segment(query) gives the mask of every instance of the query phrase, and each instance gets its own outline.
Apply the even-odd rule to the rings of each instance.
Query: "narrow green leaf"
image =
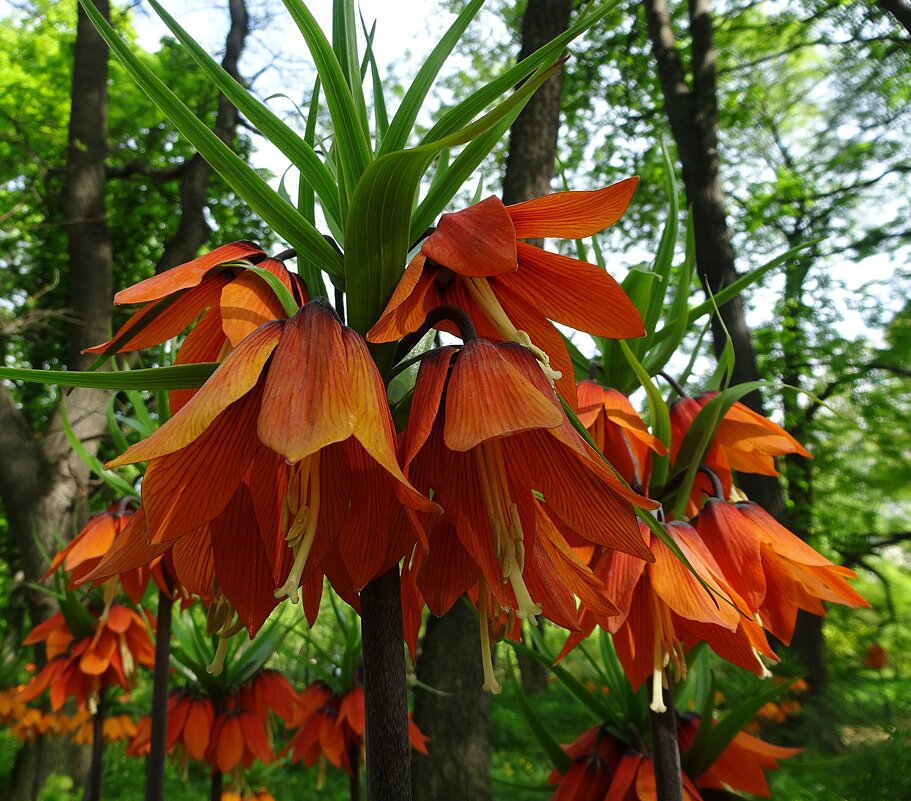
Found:
[[[100,13],[90,0],[79,0],[86,13],[113,52],[140,87],[228,184],[261,218],[296,249],[311,251],[312,258],[331,275],[340,273],[340,261],[337,255],[314,227],[272,190],[261,176],[241,159],[204,124],[187,107],[132,51]]]
[[[246,269],[254,273],[265,281],[279,300],[285,313],[290,320],[299,310],[299,306],[291,293],[288,289],[281,281],[278,276],[266,269],[253,266],[247,266]]]
[[[334,178],[314,151],[312,147],[267,107],[258,101],[213,59],[161,5],[157,0],[148,0],[158,15],[190,54],[209,79],[230,102],[234,104],[267,139],[285,155],[300,172],[301,178],[314,188],[325,208],[338,217],[338,191]]]
[[[219,365],[216,363],[197,363],[119,372],[96,372],[40,370],[25,368],[0,368],[0,379],[6,379],[62,386],[119,390],[132,389],[188,389],[201,387]]]
[[[694,419],[692,424],[684,436],[673,467],[675,473],[685,468],[687,472],[677,491],[674,513],[674,519],[684,519],[686,504],[698,468],[724,415],[733,404],[748,393],[770,385],[765,381],[754,381],[740,384],[722,391],[706,403]]]
[[[136,497],[137,493],[131,483],[125,480],[115,472],[104,468],[103,463],[86,448],[76,435],[70,424],[66,410],[65,398],[61,398],[60,408],[61,416],[61,421],[65,435],[73,450],[79,458],[91,471],[97,477],[122,497]]]
[[[702,776],[721,755],[734,738],[765,704],[773,701],[784,693],[798,679],[795,677],[781,684],[769,687],[763,692],[727,712],[714,726],[711,717],[701,719],[697,735],[692,747],[681,757],[688,775]],[[695,751],[700,732],[706,726],[709,734],[699,743],[700,748]]]
[[[366,106],[362,86],[362,76],[359,61],[353,0],[333,0],[332,31],[332,46],[350,91],[354,107],[364,135],[368,141],[370,136]]]
[[[109,433],[116,449],[121,453],[127,450],[129,444],[120,427],[115,411],[116,396],[112,395],[109,399],[106,405],[106,414]]]
[[[458,131],[429,145],[386,154],[372,163],[359,184],[351,202],[345,234],[345,279],[348,302],[348,324],[358,332],[365,333],[379,317],[403,272],[412,239],[412,201],[428,163],[441,150],[463,144],[482,135],[525,104],[533,93],[560,65],[556,64],[528,81],[505,101],[482,117]],[[383,373],[390,368],[394,345],[373,347],[373,355]]]
[[[468,26],[482,7],[484,0],[472,0],[465,7],[444,35],[426,58],[423,64],[409,86],[383,140],[378,152],[380,155],[404,148],[426,98],[442,67],[461,38]]]
[[[568,30],[527,57],[513,67],[503,72],[499,77],[471,95],[456,106],[446,112],[422,139],[422,143],[435,142],[458,129],[492,103],[499,97],[535,71],[557,59],[569,43],[587,31],[619,5],[620,0],[612,0],[582,14]]]
[[[334,143],[338,150],[337,162],[345,197],[351,198],[360,179],[372,161],[371,148],[350,88],[335,52],[313,16],[301,0],[282,0],[305,40],[317,69],[331,118],[335,136]]]
[[[671,273],[678,231],[679,205],[678,189],[676,184],[674,164],[662,137],[660,144],[666,179],[665,191],[668,201],[668,208],[666,222],[662,232],[653,267],[655,273],[663,279],[662,287],[654,295],[647,308],[644,318],[644,322],[647,335],[653,333],[660,317],[664,304],[666,290],[669,283],[668,279]]]
[[[554,767],[563,775],[567,772],[571,764],[571,760],[566,752],[553,737],[534,710],[524,692],[512,659],[510,661],[511,684],[520,710],[525,718],[532,733],[538,741],[546,755]]]
[[[362,11],[360,17],[363,31],[366,39],[365,54],[362,67],[362,71],[369,66],[371,74],[373,104],[374,108],[376,151],[379,152],[389,127],[389,123],[381,77],[373,48],[373,43],[376,30],[376,22],[368,32]]]
[[[652,465],[651,483],[655,486],[659,487],[663,486],[666,480],[669,468],[669,454],[671,443],[671,428],[669,410],[658,389],[653,382],[650,375],[636,358],[626,341],[620,339],[619,344],[621,350],[627,361],[646,393],[649,411],[649,419],[653,433],[668,449],[668,453],[663,456],[651,453]]]

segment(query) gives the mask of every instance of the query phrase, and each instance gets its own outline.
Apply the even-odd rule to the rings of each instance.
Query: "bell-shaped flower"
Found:
[[[618,283],[599,267],[536,247],[521,240],[554,237],[577,239],[590,236],[615,223],[625,211],[638,180],[633,177],[597,191],[556,193],[507,207],[494,196],[456,213],[444,214],[406,270],[383,314],[367,336],[373,342],[395,341],[419,329],[432,309],[450,304],[465,309],[481,336],[492,341],[515,341],[533,348],[543,365],[551,365],[559,392],[574,406],[575,390],[572,362],[561,336],[550,320],[601,337],[626,338],[643,336],[644,328],[638,312]],[[456,333],[444,323],[439,327]]]
[[[100,693],[108,687],[115,686],[128,689],[137,663],[151,668],[154,661],[154,645],[148,633],[150,627],[154,628],[152,619],[147,615],[145,619],[136,612],[122,605],[112,605],[97,622],[92,635],[78,638],[72,633],[62,613],[57,613],[33,629],[22,643],[27,645],[43,642],[48,661],[37,675],[28,683],[19,696],[20,702],[28,702],[49,689],[52,711],[58,711],[69,697],[74,698],[78,707],[93,710]]]
[[[778,639],[786,644],[791,641],[799,608],[819,616],[826,613],[821,601],[839,603],[853,608],[870,606],[848,583],[846,578],[856,578],[856,574],[848,568],[835,565],[779,523],[757,504],[749,502],[731,504],[719,499],[712,499],[707,502],[694,522],[702,539],[731,585],[740,595],[761,624]]]
[[[607,614],[616,611],[590,572],[568,545],[559,527],[567,527],[586,543],[623,550],[642,560],[652,558],[637,528],[633,504],[655,505],[628,488],[587,444],[569,422],[554,391],[532,352],[516,343],[493,344],[481,339],[469,339],[460,349],[442,348],[423,359],[416,381],[409,422],[402,445],[407,472],[419,489],[431,492],[446,514],[430,523],[429,550],[422,560],[416,583],[434,614],[443,614],[460,594],[477,584],[486,687],[496,690],[487,644],[502,611],[514,621],[544,614],[560,622],[560,596],[568,600],[572,625],[573,596],[600,598],[600,609]]]
[[[672,663],[678,680],[686,676],[685,652],[703,640],[724,659],[760,675],[768,673],[760,658],[776,659],[760,628],[749,614],[745,603],[729,584],[695,529],[687,523],[671,522],[665,528],[699,578],[644,524],[640,524],[641,536],[655,555],[654,563],[647,564],[616,551],[595,552],[592,563],[593,572],[604,581],[610,596],[622,611],[619,616],[602,617],[581,606],[578,632],[571,634],[560,654],[560,659],[590,634],[596,625],[610,632],[619,659],[633,689],[637,689],[648,677],[652,678],[652,709],[663,710],[662,687],[665,666]]]
[[[395,434],[381,379],[360,335],[340,324],[331,310],[319,302],[310,302],[291,319],[268,322],[241,341],[187,404],[148,438],[130,447],[112,466],[150,459],[143,484],[143,506],[149,548],[173,546],[175,563],[181,546],[187,549],[186,567],[195,562],[189,555],[210,556],[218,590],[232,604],[251,633],[259,627],[280,596],[298,600],[301,584],[323,575],[335,547],[347,578],[359,589],[405,553],[389,555],[387,521],[378,511],[391,510],[390,498],[410,509],[436,513],[438,507],[408,484],[395,455]],[[120,569],[124,561],[111,560],[102,566],[107,570]]]
[[[578,417],[589,432],[597,447],[622,477],[631,485],[644,492],[648,489],[651,470],[651,451],[660,456],[667,454],[667,448],[662,442],[650,433],[627,397],[617,390],[604,387],[591,380],[584,380],[577,385]]]
[[[211,733],[208,750],[205,758],[212,767],[225,774],[241,765],[248,770],[255,760],[267,765],[275,760],[265,724],[254,714],[244,709],[234,709],[223,712],[216,717]]]
[[[265,322],[287,317],[278,298],[265,281],[245,267],[255,266],[273,273],[302,306],[307,300],[306,291],[296,275],[290,273],[281,261],[269,257],[254,243],[239,241],[220,247],[189,262],[167,270],[115,294],[115,304],[143,304],[123,325],[110,341],[87,349],[87,353],[122,353],[155,346],[177,337],[195,321],[195,326],[184,339],[176,353],[175,364],[182,364],[219,361],[244,338]],[[169,397],[172,414],[182,407],[196,391],[192,390],[171,390]]]

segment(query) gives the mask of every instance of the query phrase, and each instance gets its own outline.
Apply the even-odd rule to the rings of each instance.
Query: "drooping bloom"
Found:
[[[711,445],[702,461],[719,477],[725,498],[730,496],[733,485],[732,471],[778,476],[773,457],[794,454],[812,459],[812,455],[783,428],[736,401],[727,411],[719,424]],[[708,392],[695,398],[685,397],[676,399],[669,408],[672,432],[671,453],[672,461],[676,460],[684,436],[701,410],[718,393]],[[709,480],[703,475],[698,475],[693,486],[688,513],[695,516],[701,506],[703,494],[713,495]]]
[[[459,212],[443,215],[436,230],[422,243],[421,249],[408,266],[385,311],[367,337],[374,342],[395,341],[419,329],[430,311],[439,306],[454,305],[466,310],[482,337],[494,341],[514,341],[534,348],[542,362],[562,374],[556,388],[574,406],[575,388],[571,359],[560,335],[551,320],[597,336],[623,338],[643,336],[644,330],[640,316],[620,285],[598,266],[546,251],[520,240],[548,237],[579,238],[590,236],[615,223],[625,211],[638,179],[631,178],[597,191],[556,193],[507,207],[494,196]]]
[[[560,528],[567,528],[585,543],[624,550],[643,560],[652,557],[637,528],[633,504],[654,505],[624,485],[571,426],[554,391],[532,353],[524,345],[467,340],[460,350],[443,347],[424,359],[419,370],[403,445],[405,466],[418,489],[431,491],[446,515],[429,523],[428,554],[421,558],[416,584],[432,612],[442,615],[462,593],[474,586],[479,607],[486,688],[498,690],[490,662],[489,639],[502,626],[501,612],[506,614],[507,632],[515,621],[543,614],[564,625],[574,626],[575,596],[587,599],[605,615],[616,611],[597,580],[569,546]]]
[[[55,555],[42,581],[46,579],[62,566],[69,576],[69,585],[71,589],[83,580],[98,566],[117,538],[129,524],[134,514],[133,510],[114,503],[108,510],[91,518],[84,528],[62,549]],[[134,604],[139,604],[145,592],[150,575],[154,575],[154,568],[157,563],[153,562],[150,566],[142,565],[119,574],[118,579],[124,592]],[[158,575],[155,580],[162,584]]]
[[[148,627],[154,627],[151,617],[142,618],[137,612],[120,605],[113,605],[104,618],[98,620],[94,632],[78,639],[70,630],[63,614],[59,612],[34,628],[22,643],[26,645],[44,642],[48,661],[38,674],[26,685],[19,698],[23,703],[33,699],[50,689],[51,710],[58,711],[68,697],[73,697],[80,708],[87,706],[93,711],[100,692],[107,687],[115,685],[128,690],[136,664],[151,667],[154,661],[154,646],[148,634]]]
[[[606,388],[590,380],[584,380],[577,385],[578,411],[579,419],[589,432],[599,450],[607,457],[611,464],[628,483],[644,492],[648,488],[651,469],[650,451],[662,456],[668,452],[663,443],[649,432],[627,397],[616,389]]]
[[[208,752],[215,722],[215,707],[210,699],[187,690],[177,690],[170,693],[168,700],[168,707],[166,737],[166,751],[177,749],[182,752],[183,762],[188,758],[201,761]]]
[[[679,679],[686,676],[685,652],[698,642],[705,641],[724,659],[760,675],[767,672],[759,656],[777,660],[759,627],[749,614],[746,604],[730,585],[693,527],[686,523],[670,522],[664,527],[706,585],[707,590],[676,555],[643,524],[639,524],[641,536],[655,554],[654,564],[647,564],[615,551],[595,552],[591,568],[602,579],[622,614],[604,618],[581,606],[578,632],[571,634],[561,653],[562,658],[598,625],[611,633],[618,657],[634,690],[647,678],[652,677],[652,709],[664,710],[661,691],[665,665],[671,662]]]
[[[400,468],[395,453],[395,435],[382,381],[360,335],[340,324],[330,309],[317,301],[305,305],[292,319],[267,322],[241,341],[187,404],[151,436],[128,449],[112,466],[150,459],[143,485],[143,506],[149,545],[140,561],[172,543],[176,562],[179,548],[212,558],[211,569],[220,591],[252,634],[261,624],[281,596],[297,601],[302,584],[313,584],[318,590],[305,596],[315,617],[324,572],[344,597],[399,560],[405,552],[389,554],[387,521],[379,512],[391,512],[390,497],[409,509],[436,512],[438,507],[411,487]],[[111,558],[102,567],[118,572],[125,562]]]
[[[255,714],[243,709],[223,711],[216,719],[212,729],[206,759],[212,767],[225,774],[240,765],[248,769],[256,759],[264,764],[269,764],[275,759],[265,725]]]
[[[835,565],[789,531],[758,505],[750,502],[731,504],[719,499],[709,499],[694,522],[703,540],[731,585],[741,596],[763,626],[786,645],[792,638],[798,610],[802,609],[817,615],[825,615],[824,601],[839,603],[854,608],[870,605],[847,583],[846,578],[856,578],[856,574],[847,568]]]
[[[741,731],[736,734],[728,746],[703,775],[693,778],[697,787],[733,791],[769,798],[770,792],[765,773],[770,770],[778,770],[780,760],[791,758],[804,749],[798,748],[788,748],[774,745]],[[693,743],[699,723],[698,716],[689,715],[682,718],[678,725],[678,735],[681,751],[685,751]]]
[[[114,301],[117,305],[143,303],[142,307],[131,316],[110,341],[85,350],[90,353],[122,353],[158,345],[179,335],[195,321],[196,325],[183,341],[176,355],[175,364],[221,361],[225,354],[263,323],[287,316],[275,294],[262,278],[245,268],[253,265],[276,275],[302,306],[307,299],[303,284],[280,261],[269,257],[254,243],[239,241],[218,248],[196,259],[165,271],[117,293]],[[171,411],[175,412],[187,402],[196,390],[173,390],[170,394]]]
[[[350,775],[358,768],[364,745],[365,719],[364,692],[362,687],[356,687],[344,694],[336,692],[320,681],[310,685],[301,693],[290,727],[297,729],[281,755],[291,753],[291,763],[300,761],[308,768],[323,759]],[[409,736],[413,749],[426,755],[426,738],[414,723],[409,712]]]
[[[238,692],[238,705],[252,712],[265,723],[272,713],[282,719],[286,725],[290,723],[295,714],[295,707],[298,701],[298,695],[285,676],[277,670],[265,669],[257,672],[255,676],[241,686]]]

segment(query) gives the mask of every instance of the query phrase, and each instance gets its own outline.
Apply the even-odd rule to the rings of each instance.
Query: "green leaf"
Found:
[[[39,370],[27,368],[0,368],[0,379],[5,379],[63,386],[118,390],[133,389],[194,389],[202,386],[218,366],[218,363],[197,363],[119,372],[96,372]]]
[[[649,411],[649,419],[653,433],[668,449],[668,453],[663,456],[651,453],[652,465],[651,483],[657,487],[663,486],[667,477],[669,466],[669,454],[671,442],[671,427],[668,407],[664,401],[658,389],[654,384],[649,374],[636,358],[626,341],[620,340],[619,345],[622,352],[646,393]]]
[[[124,479],[115,472],[106,469],[101,461],[89,451],[79,439],[71,427],[66,410],[65,398],[61,398],[60,410],[61,414],[61,421],[65,435],[73,450],[80,459],[92,472],[98,478],[122,497],[138,497],[138,494],[132,484]]]
[[[513,662],[510,658],[511,682],[519,708],[526,720],[530,729],[554,767],[563,775],[567,772],[572,762],[565,750],[556,741],[534,710],[524,692]]]
[[[431,144],[382,156],[372,163],[360,182],[351,201],[345,233],[345,280],[348,303],[348,324],[359,333],[365,334],[379,317],[403,272],[411,241],[411,221],[412,201],[425,170],[432,159],[441,150],[465,143],[483,134],[526,103],[530,96],[560,66],[556,64],[530,80],[505,101],[481,118],[458,131]],[[373,354],[382,374],[390,368],[394,344],[373,347]]]
[[[682,441],[673,468],[675,473],[685,467],[686,473],[683,481],[678,487],[674,509],[674,519],[683,520],[687,502],[695,475],[724,415],[733,404],[748,393],[769,385],[767,381],[754,381],[740,384],[722,391],[706,403],[697,415]]]
[[[155,11],[185,48],[211,81],[228,100],[235,105],[268,140],[285,155],[300,172],[302,181],[307,182],[318,194],[323,205],[331,214],[338,217],[338,188],[332,175],[312,148],[312,144],[306,142],[266,106],[258,101],[213,59],[205,51],[156,0],[149,0]]]
[[[668,201],[668,209],[666,221],[659,243],[653,268],[655,273],[663,279],[665,288],[669,285],[668,279],[671,274],[674,253],[677,240],[679,211],[679,198],[675,175],[675,166],[662,137],[660,144],[666,179],[665,191]],[[647,336],[654,331],[663,307],[666,288],[660,292],[656,292],[648,306],[644,320]],[[684,311],[686,307],[684,299]]]
[[[567,31],[546,44],[511,68],[505,71],[497,78],[445,113],[423,138],[422,143],[436,142],[459,128],[492,103],[499,97],[535,71],[549,64],[557,59],[569,43],[587,31],[619,5],[620,0],[612,0],[583,13]]]
[[[361,111],[356,107],[354,98],[336,54],[317,22],[301,0],[283,0],[284,5],[297,25],[309,49],[319,75],[329,111],[335,136],[334,143],[338,151],[336,160],[341,178],[341,184],[345,198],[352,196],[362,176],[372,161],[371,147],[362,124]]]
[[[362,28],[366,41],[364,61],[362,69],[369,66],[372,84],[372,95],[374,110],[376,148],[378,152],[384,140],[389,127],[389,123],[381,77],[373,48],[373,43],[376,30],[376,21],[368,32],[361,10],[360,15]]]
[[[366,105],[363,94],[361,69],[359,64],[353,0],[333,0],[332,29],[332,46],[352,97],[352,101],[365,137],[369,138],[369,130]]]
[[[266,269],[253,266],[245,266],[246,269],[254,273],[264,280],[276,295],[280,302],[286,315],[289,319],[295,316],[299,309],[297,302],[287,287],[283,284],[278,276]]]
[[[409,86],[393,119],[378,151],[380,155],[404,148],[429,91],[441,69],[471,22],[482,7],[484,0],[472,0],[466,6],[427,57]]]
[[[779,685],[773,686],[729,711],[714,726],[711,716],[701,718],[694,743],[681,758],[685,772],[689,775],[698,777],[704,774],[721,755],[735,737],[758,712],[763,706],[779,697],[798,679],[796,677]],[[707,734],[699,739],[704,728]]]
[[[259,174],[243,161],[202,122],[189,109],[132,51],[100,13],[90,0],[79,0],[85,12],[113,52],[134,80],[175,126],[194,146],[200,154],[239,196],[271,227],[297,249],[311,251],[311,257],[332,275],[340,272],[340,258],[318,232],[295,209],[280,198]]]

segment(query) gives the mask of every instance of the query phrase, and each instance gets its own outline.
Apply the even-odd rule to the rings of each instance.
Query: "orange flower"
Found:
[[[220,361],[226,353],[261,324],[287,316],[274,292],[260,277],[246,269],[242,265],[254,265],[275,274],[301,305],[307,301],[306,293],[299,279],[288,271],[282,262],[269,257],[254,243],[239,241],[218,248],[192,261],[165,271],[117,293],[115,303],[119,305],[141,303],[145,304],[130,317],[109,342],[89,348],[85,352],[106,354],[133,351],[157,345],[176,337],[198,318],[196,325],[180,346],[175,362],[179,364]],[[175,390],[170,393],[171,412],[175,412],[187,402],[196,390]]]
[[[143,483],[143,506],[150,547],[143,556],[152,556],[157,548],[173,543],[175,564],[179,548],[186,548],[186,565],[202,564],[200,557],[211,554],[212,569],[220,590],[253,634],[281,596],[297,602],[302,582],[320,582],[329,567],[342,576],[339,592],[346,595],[349,583],[358,589],[401,558],[405,552],[388,554],[389,534],[383,512],[390,513],[390,498],[411,509],[433,512],[439,508],[409,485],[395,457],[395,434],[381,379],[361,337],[341,323],[321,302],[310,302],[291,319],[268,322],[241,341],[193,398],[158,430],[110,464],[117,465],[151,459]],[[106,572],[117,572],[128,559],[104,561]],[[341,564],[330,561],[335,545]]]
[[[188,757],[198,761],[205,757],[209,749],[215,721],[215,710],[211,699],[197,696],[187,690],[178,690],[169,694],[168,703],[166,738],[166,750],[170,751],[174,748],[182,748]]]
[[[846,577],[855,578],[856,574],[849,569],[835,565],[789,531],[755,503],[730,504],[722,500],[712,499],[707,502],[694,522],[703,540],[731,585],[741,596],[763,626],[782,642],[789,643],[793,634],[798,608],[820,615],[826,613],[821,601],[837,602],[854,608],[869,605],[847,582]]]
[[[240,688],[238,696],[239,706],[252,712],[265,723],[271,713],[281,718],[286,724],[290,724],[295,712],[295,706],[298,700],[298,695],[283,674],[277,670],[265,669],[260,671]]]
[[[667,453],[665,445],[650,433],[626,396],[616,389],[606,388],[589,379],[578,383],[577,390],[579,419],[589,432],[598,448],[626,481],[643,492],[647,490],[651,471],[650,450],[661,456]]]
[[[84,580],[100,563],[102,559],[133,518],[134,510],[122,509],[120,504],[114,504],[106,511],[91,518],[85,527],[62,549],[56,554],[42,580],[43,582],[61,566],[68,572],[70,589]],[[154,575],[159,585],[164,586],[159,573],[154,569],[156,562],[149,567],[143,565],[119,574],[118,578],[125,593],[134,604],[139,604],[145,592],[150,574]]]
[[[129,715],[119,715],[118,716],[106,717],[103,722],[103,735],[105,742],[118,742],[122,740],[135,738],[137,734],[137,724]],[[92,744],[94,735],[92,719],[87,714],[74,731],[73,740],[78,745]]]
[[[800,748],[787,748],[770,744],[743,732],[739,732],[720,756],[703,775],[694,779],[697,787],[745,793],[768,798],[770,792],[764,772],[779,769],[778,761],[792,757],[804,750]],[[681,750],[686,751],[693,743],[699,723],[698,716],[687,716],[679,721],[678,734]]]
[[[131,609],[115,604],[97,624],[94,634],[77,640],[71,632],[62,613],[58,613],[33,629],[22,643],[26,645],[44,642],[48,661],[42,669],[26,686],[19,698],[23,703],[36,698],[49,688],[52,711],[59,711],[67,697],[74,697],[79,707],[93,708],[101,691],[107,687],[117,685],[126,690],[137,663],[151,667],[154,661],[154,646],[148,632],[148,627],[154,627],[152,619],[147,614],[145,619]]]
[[[424,359],[419,370],[403,447],[406,468],[420,490],[431,490],[446,513],[429,532],[429,554],[421,560],[416,584],[433,613],[442,615],[462,592],[477,584],[486,688],[497,691],[486,641],[500,626],[501,609],[510,622],[542,613],[563,624],[574,625],[575,596],[584,597],[606,614],[616,611],[589,570],[569,547],[559,527],[564,526],[588,543],[624,550],[644,560],[652,557],[636,527],[633,504],[654,505],[622,484],[570,425],[553,390],[531,352],[520,344],[468,340],[459,351],[443,347]]]
[[[343,769],[349,776],[358,765],[364,745],[365,713],[363,688],[357,687],[345,694],[336,693],[320,681],[310,685],[301,693],[292,725],[297,730],[283,751],[282,756],[291,752],[291,763],[301,761],[307,767],[311,767],[322,759],[327,759],[334,767]],[[426,755],[426,738],[414,723],[409,712],[409,736],[414,749]]]
[[[255,759],[267,765],[276,759],[270,745],[267,731],[263,722],[252,713],[242,709],[227,711],[218,716],[212,729],[206,759],[212,767],[223,773],[227,773],[239,765],[249,769]]]
[[[391,342],[419,329],[430,311],[439,306],[454,305],[466,310],[482,337],[495,341],[508,340],[532,346],[545,365],[549,360],[561,375],[556,384],[562,395],[574,406],[575,388],[572,363],[562,338],[550,320],[602,337],[619,338],[638,337],[644,334],[641,318],[622,288],[600,267],[546,251],[518,240],[548,237],[579,238],[590,236],[615,223],[624,213],[638,180],[633,177],[597,191],[556,193],[508,207],[494,196],[461,211],[443,215],[436,230],[422,243],[420,251],[409,265],[384,312],[367,337],[374,342]]]
[[[811,454],[784,429],[740,403],[736,401],[724,415],[703,461],[720,479],[725,498],[729,497],[733,486],[732,471],[778,476],[773,457],[791,454],[812,458]],[[700,411],[718,393],[710,392],[694,398],[686,397],[675,400],[669,408],[672,432],[671,459],[675,460],[684,437]],[[694,516],[701,506],[703,494],[713,495],[709,479],[700,474],[694,483],[688,512]]]
[[[659,712],[664,710],[661,690],[665,665],[670,661],[679,680],[686,676],[685,650],[704,640],[724,659],[761,675],[767,672],[758,656],[776,659],[759,626],[742,612],[747,605],[728,583],[694,528],[687,523],[671,522],[665,528],[695,570],[711,589],[711,595],[690,571],[644,524],[640,524],[641,536],[655,554],[654,564],[647,564],[615,551],[595,553],[592,566],[595,574],[602,578],[610,596],[624,613],[613,617],[600,616],[581,606],[579,620],[579,632],[571,634],[560,655],[561,659],[598,625],[611,633],[617,654],[633,689],[637,689],[647,677],[652,676],[652,708]]]

